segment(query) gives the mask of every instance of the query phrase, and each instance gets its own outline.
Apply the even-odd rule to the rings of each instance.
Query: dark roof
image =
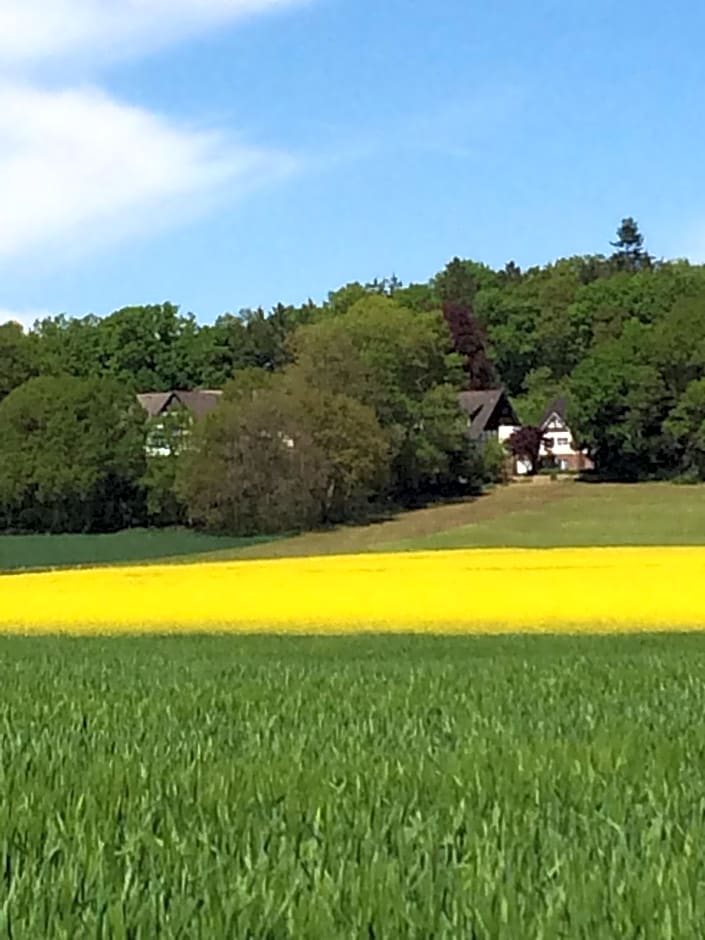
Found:
[[[139,394],[137,397],[140,403],[145,409],[150,417],[155,417],[163,413],[174,404],[186,407],[197,418],[202,417],[216,408],[222,396],[222,390],[199,390],[189,391],[173,390],[166,392],[149,393]]]
[[[470,437],[479,437],[489,424],[499,405],[503,405],[512,424],[520,424],[518,419],[504,389],[500,388],[461,392],[458,397],[459,403],[462,409],[467,411],[470,417]]]
[[[540,426],[543,427],[554,413],[566,423],[567,423],[568,402],[566,397],[558,397],[551,402],[545,411],[541,419]]]

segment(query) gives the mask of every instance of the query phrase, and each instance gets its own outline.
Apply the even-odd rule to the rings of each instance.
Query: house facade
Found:
[[[459,404],[468,417],[468,431],[470,438],[481,443],[492,438],[504,444],[521,426],[521,422],[504,389],[490,389],[463,392],[459,394]],[[540,456],[542,466],[566,472],[580,472],[593,469],[594,465],[587,453],[578,449],[567,421],[567,399],[558,398],[549,404],[539,424],[548,443],[541,445]],[[522,458],[508,457],[510,472],[521,477],[531,473],[531,464]]]
[[[521,423],[505,390],[500,388],[468,391],[459,394],[459,403],[462,410],[467,413],[468,433],[471,439],[481,444],[494,439],[503,445],[519,427]],[[519,462],[507,452],[506,469],[507,474],[516,473]]]
[[[146,449],[148,456],[171,456],[181,451],[195,422],[214,410],[222,400],[222,390],[202,390],[188,391],[173,390],[166,392],[137,394],[137,399],[148,415],[148,431]]]
[[[567,416],[568,407],[566,398],[558,398],[549,404],[542,418],[540,426],[549,445],[542,445],[540,453],[544,466],[554,467],[558,470],[574,472],[580,472],[593,469],[594,464],[585,451],[581,451],[576,447],[573,435],[568,423]]]

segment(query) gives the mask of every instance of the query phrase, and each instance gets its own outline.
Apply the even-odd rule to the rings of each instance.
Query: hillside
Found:
[[[524,270],[511,263],[501,270],[457,256],[426,282],[403,285],[396,279],[349,284],[330,292],[325,302],[224,314],[206,325],[171,303],[124,308],[104,317],[46,318],[26,332],[18,323],[0,326],[0,360],[13,366],[0,374],[0,531],[112,532],[131,527],[171,527],[192,520],[200,529],[237,535],[315,531],[327,525],[359,523],[369,502],[409,507],[448,492],[476,492],[502,478],[502,453],[485,443],[503,426],[524,429],[510,447],[521,461],[578,469],[594,465],[601,479],[705,481],[705,265],[658,259],[646,250],[635,219],[622,219],[613,252],[565,258]],[[546,407],[559,400],[564,434],[554,444],[580,460],[563,464],[564,452],[541,453],[533,444]],[[466,396],[495,394],[504,390],[502,414],[485,414]]]
[[[606,545],[705,545],[705,486],[682,486],[666,483],[620,484],[589,484],[566,480],[554,482],[545,477],[500,488],[475,500],[407,512],[391,520],[364,526],[344,527],[334,531],[313,533],[210,554],[211,558],[260,558],[376,551],[486,547],[543,547]]]
[[[517,483],[472,500],[435,506],[400,514],[388,520],[360,526],[348,526],[286,538],[235,539],[206,536],[185,530],[136,530],[111,535],[59,536],[0,536],[0,570],[141,562],[264,558],[368,552],[479,547],[533,547],[611,545],[705,545],[705,486],[681,486],[665,483],[639,484],[585,484],[567,480],[553,482],[543,477],[531,482]]]

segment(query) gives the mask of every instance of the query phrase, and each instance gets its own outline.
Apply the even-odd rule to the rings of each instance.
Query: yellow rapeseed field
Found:
[[[705,626],[705,548],[593,548],[536,550],[503,549],[295,558],[276,560],[105,568],[0,576],[0,633],[123,633],[188,631],[293,632],[419,631],[496,633],[520,631],[592,632],[677,629],[699,629]]]

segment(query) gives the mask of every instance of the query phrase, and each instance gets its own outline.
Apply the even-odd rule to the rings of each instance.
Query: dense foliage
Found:
[[[384,483],[388,445],[373,410],[350,397],[304,386],[293,390],[280,381],[254,395],[240,395],[224,403],[198,430],[185,460],[178,484],[192,521],[211,529],[250,534],[308,529],[349,518]]]
[[[8,529],[44,528],[53,532],[90,531],[124,527],[137,522],[140,510],[139,479],[144,470],[144,417],[134,396],[113,379],[54,378],[46,376],[32,379],[12,391],[3,401],[0,411],[0,518]]]
[[[55,380],[52,396],[70,411],[73,393],[68,380],[115,382],[131,393],[173,389],[222,388],[234,381],[252,397],[274,375],[286,383],[287,406],[279,413],[281,440],[294,438],[287,428],[306,407],[305,394],[321,393],[315,410],[323,424],[318,436],[336,449],[347,433],[342,423],[351,419],[353,401],[366,409],[366,430],[379,429],[386,443],[372,446],[372,454],[387,453],[386,465],[362,471],[358,464],[363,447],[351,443],[346,457],[337,460],[337,478],[352,481],[349,499],[338,482],[333,506],[318,496],[325,472],[316,470],[296,512],[280,507],[278,526],[360,517],[372,499],[407,503],[462,487],[471,490],[502,475],[491,447],[483,459],[467,440],[466,423],[456,404],[459,389],[505,385],[525,425],[536,425],[548,401],[559,394],[569,399],[569,422],[579,445],[588,448],[600,474],[617,479],[668,477],[703,479],[705,466],[705,266],[655,259],[646,249],[636,221],[624,219],[610,253],[567,258],[523,271],[513,261],[500,270],[457,257],[427,283],[404,285],[396,279],[350,284],[330,294],[324,303],[226,313],[207,325],[169,303],[122,309],[104,318],[47,318],[26,333],[13,323],[0,328],[0,428],[14,421],[11,392],[35,377]],[[148,460],[145,468],[131,463],[133,504],[93,519],[56,508],[56,496],[38,499],[32,494],[45,493],[43,460],[62,459],[54,438],[48,437],[31,462],[23,462],[23,482],[9,485],[7,469],[0,481],[0,519],[29,528],[116,527],[130,516],[152,524],[180,523],[190,518],[230,527],[237,515],[247,531],[272,516],[259,505],[234,513],[233,493],[251,489],[243,464],[236,473],[232,457],[230,496],[199,487],[182,460]],[[201,470],[218,434],[240,434],[230,407],[230,421],[221,415],[209,432],[202,428],[196,436],[203,446]],[[15,467],[20,437],[0,435],[0,466]],[[282,495],[296,485],[291,454],[276,457],[289,480],[276,482]],[[258,404],[263,422],[275,420],[272,410]],[[252,423],[254,405],[238,404]],[[34,441],[43,433],[41,422],[30,431]],[[226,514],[212,507],[221,501],[231,506]],[[244,437],[232,446],[244,453]]]
[[[702,777],[705,647],[702,636],[661,638],[421,639],[175,639],[87,641],[4,639],[0,648],[0,720],[3,730],[2,870],[5,889],[0,921],[2,935],[17,937],[175,937],[378,938],[662,937],[701,938],[704,919]]]

